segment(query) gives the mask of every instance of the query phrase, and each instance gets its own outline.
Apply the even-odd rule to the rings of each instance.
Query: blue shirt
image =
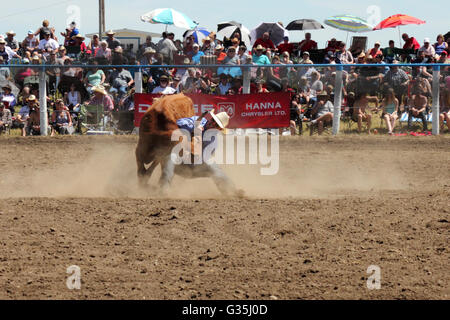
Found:
[[[182,118],[177,120],[177,124],[180,129],[182,129],[186,130],[192,134],[194,131],[195,127],[195,123],[199,117],[197,116],[192,116],[194,117]],[[205,132],[203,129],[202,134],[202,150],[204,150],[209,144],[213,143],[217,144],[217,141],[216,137],[212,137],[210,141],[206,141],[203,139]],[[205,117],[201,121],[201,127],[205,127],[208,121]],[[207,161],[209,159],[205,159],[204,155],[203,160],[203,161]],[[218,146],[216,145],[213,150]],[[213,121],[215,120],[210,120]]]
[[[269,58],[268,59],[267,55],[263,54],[259,56],[258,57],[255,53],[252,57],[254,63],[256,63],[258,65],[271,64]]]
[[[204,52],[200,51],[198,53],[192,56],[192,62],[195,64],[200,64],[200,60],[201,56],[204,56],[205,55]]]

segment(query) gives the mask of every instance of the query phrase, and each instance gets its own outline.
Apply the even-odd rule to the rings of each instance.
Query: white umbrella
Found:
[[[157,24],[157,23],[169,25],[174,25],[181,28],[189,29],[193,29],[198,25],[184,14],[173,9],[169,8],[159,8],[161,9],[156,9],[145,14],[140,17],[143,22],[147,22]]]
[[[226,38],[230,39],[235,32],[239,32],[241,36],[241,40],[244,42],[247,47],[247,48],[251,48],[250,32],[246,27],[239,23],[234,21],[220,23],[218,23],[218,31],[216,35],[217,39],[222,40]]]

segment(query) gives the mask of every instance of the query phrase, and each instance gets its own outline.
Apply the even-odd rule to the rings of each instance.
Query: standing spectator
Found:
[[[38,35],[39,35],[39,40],[41,40],[45,39],[45,33],[48,32],[51,34],[51,38],[57,40],[57,39],[55,36],[55,29],[51,27],[49,27],[49,22],[48,20],[44,20],[42,23],[42,27],[37,30],[34,34],[35,36]]]
[[[174,44],[173,40],[174,36],[174,34],[173,33],[169,33],[166,38],[162,41],[159,48],[159,52],[163,57],[163,61],[167,64],[172,64],[173,62],[173,54],[177,52],[178,50]]]
[[[339,48],[336,52],[336,57],[337,63],[342,64],[353,64],[354,60],[353,59],[352,53],[351,55],[350,51],[346,50],[346,44],[342,42],[339,44]]]
[[[152,38],[149,34],[146,38],[146,39],[145,43],[140,46],[139,50],[137,55],[138,59],[142,58],[143,55],[147,48],[151,48],[152,49],[156,52],[156,45],[152,42]]]
[[[395,124],[398,117],[399,104],[399,100],[395,97],[395,93],[393,89],[389,88],[384,96],[384,98],[382,102],[382,118],[385,120],[389,135],[393,135],[393,132],[395,128]]]
[[[279,54],[282,54],[284,52],[288,52],[291,56],[292,54],[294,49],[294,45],[293,44],[289,42],[289,37],[285,36],[283,39],[283,43],[282,43],[279,45],[278,46],[276,50],[277,50]]]
[[[450,88],[445,88],[441,91],[440,98],[440,105],[439,103],[440,108],[439,115],[441,129],[443,132],[444,126],[444,122],[445,120],[448,128],[448,132],[450,132]]]
[[[369,55],[373,56],[371,57],[376,57],[377,55],[381,55],[382,53],[382,51],[380,49],[381,44],[380,43],[378,40],[376,43],[375,41],[374,47],[375,48],[373,48],[369,51]]]
[[[174,87],[169,86],[169,78],[166,76],[164,75],[159,78],[160,85],[154,88],[152,92],[153,94],[157,94],[159,93],[164,95],[168,94],[172,94],[176,93],[176,89],[172,88]]]
[[[110,30],[106,33],[107,37],[106,41],[108,45],[108,48],[113,51],[119,46],[121,46],[121,44],[119,40],[114,37],[115,33],[114,31]]]
[[[86,44],[84,43],[85,37],[79,34],[71,38],[75,41],[74,46],[78,47],[80,48],[80,52],[86,52],[87,48]]]
[[[0,136],[4,130],[5,131],[8,126],[10,128],[12,125],[12,118],[10,110],[8,108],[8,102],[6,101],[1,101],[0,104]]]
[[[437,37],[436,41],[437,41],[434,45],[435,53],[440,56],[442,53],[447,51],[449,47],[447,42],[444,41],[444,36],[441,34],[440,33]]]
[[[420,47],[420,45],[414,37],[409,37],[408,34],[404,33],[402,36],[403,41],[405,41],[403,48],[403,49],[407,49],[418,50]]]
[[[81,96],[80,92],[76,89],[76,84],[72,83],[68,92],[65,93],[64,98],[65,102],[71,112],[72,111],[78,112],[80,108],[81,102]],[[61,102],[64,103],[64,101]]]
[[[435,55],[435,51],[434,47],[430,44],[430,40],[429,38],[425,38],[424,41],[424,46],[422,46],[419,50],[419,52],[424,52],[426,57],[431,58],[433,58]]]
[[[201,57],[205,55],[202,51],[198,50],[200,49],[199,45],[195,43],[193,46],[193,51],[191,55],[191,59],[193,64],[197,65],[201,63],[200,62]]]
[[[311,33],[306,33],[305,35],[305,39],[300,42],[298,46],[298,50],[301,52],[313,50],[317,50],[317,43],[313,40],[311,40]],[[327,51],[329,51],[328,49]]]
[[[275,50],[275,47],[271,39],[270,40],[270,35],[268,32],[264,32],[262,37],[257,39],[254,44],[253,46],[253,50],[254,49],[260,46],[261,46],[266,49],[270,49]]]
[[[13,37],[17,34],[15,32],[11,30],[6,33],[7,37],[5,40],[6,41],[6,45],[11,48],[12,51],[17,52],[19,49],[19,45],[18,41]]]
[[[339,47],[339,42],[335,39],[337,38],[333,38],[329,41],[328,42],[327,47],[325,49],[326,52],[330,51],[335,52]]]

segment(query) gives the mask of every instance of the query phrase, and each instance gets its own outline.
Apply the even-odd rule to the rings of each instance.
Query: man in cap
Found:
[[[168,94],[172,94],[176,93],[176,90],[170,86],[169,85],[169,79],[166,75],[162,75],[159,79],[159,86],[155,87],[152,92],[152,94],[157,94],[159,93],[164,95]]]
[[[436,53],[435,52],[435,48],[430,44],[430,40],[429,38],[425,38],[424,41],[424,46],[422,46],[419,50],[419,52],[423,51],[424,52],[426,57],[430,58],[434,57]]]
[[[57,41],[51,38],[51,34],[49,31],[45,31],[44,34],[44,39],[39,42],[38,49],[40,52],[44,52],[49,46],[55,53],[59,47],[59,45]]]
[[[11,48],[12,51],[16,52],[19,50],[19,46],[18,41],[13,37],[17,34],[13,31],[11,30],[6,33],[7,36],[5,40],[6,41],[6,45]]]
[[[0,134],[4,131],[5,131],[7,127],[11,127],[12,123],[12,116],[10,111],[8,108],[8,102],[2,100],[0,103]]]
[[[204,52],[200,51],[200,47],[196,42],[193,46],[193,50],[191,54],[191,57],[192,63],[197,65],[201,63],[200,62],[201,57],[205,55]]]
[[[196,116],[178,119],[177,124],[182,131],[181,133],[184,137],[184,143],[177,145],[172,151],[175,156],[177,153],[176,149],[183,145],[183,153],[189,149],[194,158],[193,163],[175,163],[173,155],[169,155],[166,162],[162,166],[162,175],[160,181],[160,185],[163,193],[167,192],[171,181],[175,173],[182,176],[192,178],[211,177],[220,191],[225,195],[242,196],[244,192],[237,190],[232,182],[217,165],[211,162],[211,157],[215,151],[218,145],[218,135],[228,126],[230,117],[226,112],[221,112],[216,114],[212,111],[206,113],[201,117]]]
[[[16,105],[16,98],[14,94],[12,93],[12,89],[10,84],[7,84],[2,87],[2,93],[0,96],[0,101],[4,101],[8,102],[8,106],[10,110],[12,115],[14,115],[14,108]]]
[[[35,35],[35,33],[31,30],[29,30],[26,37],[25,38],[22,43],[22,48],[26,49],[25,50],[25,54],[28,59],[30,59],[32,54],[36,51],[37,51],[39,44],[39,40]]]
[[[115,33],[114,31],[110,30],[106,33],[107,37],[106,41],[108,45],[109,50],[110,48],[112,52],[113,51],[119,46],[121,46],[121,44],[119,40],[114,37]]]

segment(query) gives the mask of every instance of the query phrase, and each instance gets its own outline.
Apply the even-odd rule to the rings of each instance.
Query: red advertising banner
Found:
[[[230,122],[227,128],[272,128],[289,127],[290,111],[289,113],[290,103],[290,94],[286,92],[276,92],[274,93],[246,94],[238,95],[227,95],[187,94],[193,101],[196,115],[200,115],[206,111],[215,110],[215,113],[223,112],[227,112],[230,117]],[[161,95],[147,94],[135,94],[135,110],[134,119],[135,127],[139,127],[141,119],[147,110],[152,106],[153,99]]]

